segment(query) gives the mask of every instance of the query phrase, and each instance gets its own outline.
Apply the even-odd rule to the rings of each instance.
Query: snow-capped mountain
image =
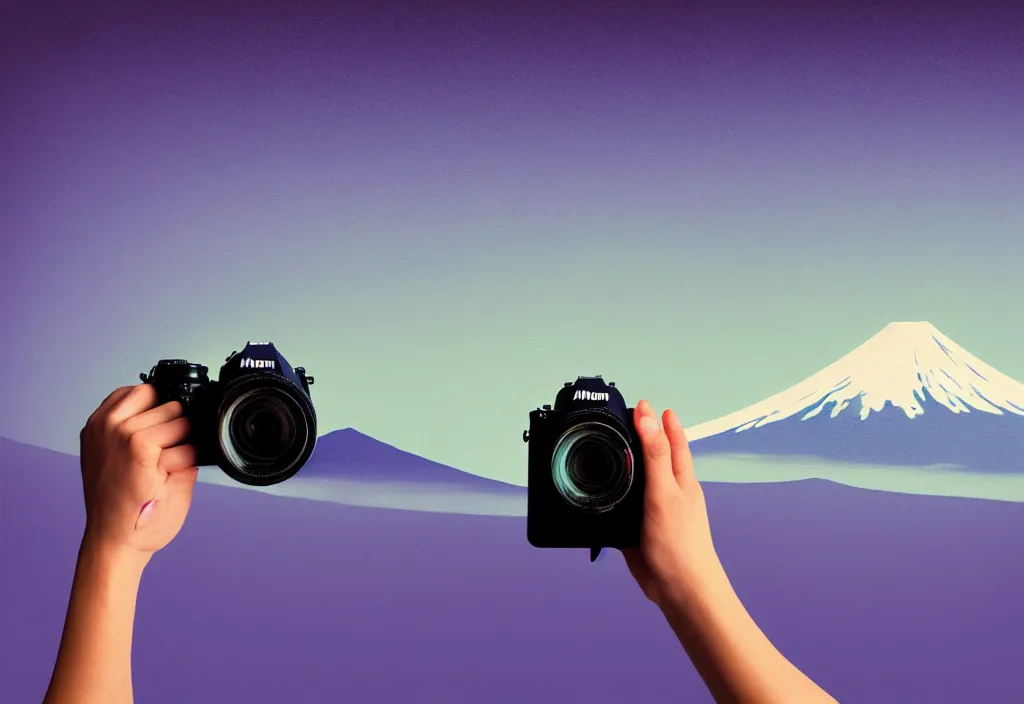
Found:
[[[810,455],[859,462],[962,465],[993,472],[1024,471],[1024,385],[978,359],[928,322],[894,322],[841,359],[793,387],[742,410],[687,429],[695,453],[741,453]]]

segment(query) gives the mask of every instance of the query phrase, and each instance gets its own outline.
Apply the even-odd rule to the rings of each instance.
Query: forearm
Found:
[[[146,560],[141,556],[104,550],[86,539],[80,549],[63,634],[50,685],[43,704],[127,704],[133,701],[131,674],[131,649],[137,595],[142,573]]]
[[[700,584],[690,589],[675,589],[661,609],[718,704],[835,704],[835,700],[785,658],[768,639],[751,617],[733,589],[723,568],[718,565],[702,578]]]

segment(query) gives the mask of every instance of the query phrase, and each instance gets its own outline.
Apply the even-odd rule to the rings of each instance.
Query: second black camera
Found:
[[[625,548],[639,546],[643,515],[644,471],[640,441],[633,422],[633,412],[613,383],[607,383],[599,376],[589,377],[581,376],[574,382],[567,382],[557,393],[554,406],[546,405],[530,413],[530,428],[523,436],[529,443],[527,527],[528,541],[536,548]]]

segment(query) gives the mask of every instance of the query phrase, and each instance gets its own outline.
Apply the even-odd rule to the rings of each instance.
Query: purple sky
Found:
[[[526,415],[576,373],[613,375],[628,397],[676,407],[687,426],[724,415],[786,388],[834,361],[894,320],[926,320],[1014,379],[1024,379],[1021,325],[1024,206],[1024,7],[1017,3],[715,3],[712,10],[685,3],[330,3],[294,5],[213,1],[201,3],[6,3],[0,13],[0,299],[0,353],[0,385],[18,402],[0,407],[0,435],[72,452],[80,423],[111,388],[132,382],[160,356],[186,356],[213,365],[248,339],[274,339],[288,358],[312,370],[324,431],[350,426],[433,460],[510,482],[525,478],[520,431]],[[425,424],[437,398],[472,412]],[[431,406],[407,402],[411,387]]]

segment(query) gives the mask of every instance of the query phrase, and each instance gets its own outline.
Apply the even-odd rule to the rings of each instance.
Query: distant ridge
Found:
[[[332,431],[319,438],[316,448],[309,462],[297,476],[309,478],[323,478],[328,477],[380,481],[414,482],[451,485],[456,484],[462,487],[492,491],[508,491],[520,494],[526,491],[524,487],[483,477],[441,464],[397,448],[351,428]]]
[[[353,428],[347,428],[327,433],[319,438],[313,456],[294,478],[339,479],[394,483],[454,486],[479,492],[525,495],[526,487],[475,475],[410,453],[378,440]],[[42,460],[59,454],[77,463],[77,455],[60,452],[0,437],[0,452],[17,453],[18,457],[38,455]],[[236,486],[234,482],[220,481],[221,477],[210,477],[210,473],[220,471],[215,468],[204,469],[200,477],[212,478],[228,486]]]

